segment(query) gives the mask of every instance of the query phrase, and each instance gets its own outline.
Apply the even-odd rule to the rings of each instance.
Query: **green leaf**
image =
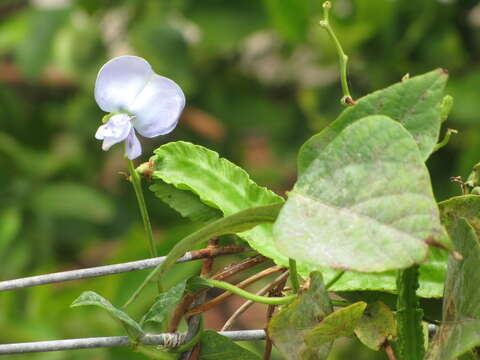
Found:
[[[416,292],[418,285],[418,267],[414,266],[399,272],[397,282],[398,289],[399,293],[397,299],[397,309],[396,313],[398,337],[397,348],[401,359],[423,360],[425,354],[424,331],[422,323],[423,315],[423,311],[420,307]]]
[[[193,221],[205,222],[217,219],[223,217],[220,211],[201,202],[198,196],[191,192],[186,190],[181,190],[170,184],[168,184],[159,179],[155,179],[153,184],[148,188],[159,198],[173,209],[180,213],[184,217],[188,218]]]
[[[309,360],[326,359],[325,348],[329,348],[331,343],[336,339],[340,337],[344,337],[352,335],[367,305],[365,302],[358,302],[347,307],[338,310],[325,317],[322,322],[305,336],[305,342],[307,346],[302,358],[302,360]]]
[[[121,322],[125,329],[128,335],[132,340],[136,340],[139,336],[143,335],[143,331],[140,325],[136,321],[131,318],[124,312],[116,308],[107,300],[98,294],[92,291],[86,291],[81,294],[69,307],[75,307],[91,305],[99,307],[107,311],[112,318]]]
[[[260,357],[237,344],[228,338],[213,331],[208,330],[203,332],[200,344],[200,360],[225,360],[229,359],[240,360],[259,360]]]
[[[226,216],[234,214],[246,209],[283,202],[282,198],[271,191],[254,183],[244,170],[227,160],[219,157],[218,153],[197,145],[181,141],[166,144],[155,150],[155,155],[150,159],[154,165],[153,179],[159,179],[182,190],[189,190],[198,196],[203,203],[218,209]],[[288,258],[281,255],[274,246],[271,231],[271,225],[267,224],[237,235],[249,243],[251,247],[263,255],[273,259],[282,264],[288,264]]]
[[[281,309],[278,313],[273,316],[269,323],[268,328],[269,334],[276,346],[285,357],[292,360],[303,359],[303,352],[306,351],[306,345],[304,340],[304,336],[328,315],[333,311],[332,305],[325,289],[321,273],[319,272],[312,272],[310,276],[310,287],[306,292],[302,293],[290,304]],[[330,345],[323,350],[326,356],[330,349]]]
[[[363,315],[354,331],[359,340],[365,345],[371,349],[376,351],[380,350],[387,339],[395,337],[396,333],[396,325],[395,316],[390,308],[381,301],[377,301],[373,303],[369,303]]]
[[[443,221],[454,243],[456,250],[463,256],[463,260],[459,261],[450,256],[448,262],[448,270],[445,283],[445,292],[443,306],[443,315],[442,324],[432,343],[426,358],[430,360],[442,359],[454,359],[467,352],[471,349],[480,345],[480,289],[477,285],[480,281],[480,274],[478,270],[480,263],[480,248],[479,244],[480,224],[480,196],[474,195],[466,195],[452,198],[439,204]]]
[[[433,360],[441,359],[446,360],[454,359],[480,344],[480,289],[478,285],[480,281],[480,274],[478,270],[480,266],[480,251],[479,240],[473,227],[464,218],[455,218],[446,226],[457,248],[464,256],[463,260],[459,261],[450,256],[449,260],[443,307],[443,316],[442,323],[432,343],[426,359]]]
[[[401,123],[411,134],[418,146],[422,160],[427,159],[432,152],[438,140],[442,118],[440,105],[443,99],[443,90],[446,84],[448,76],[444,69],[438,69],[428,73],[408,79],[384,89],[370,94],[358,100],[355,105],[344,110],[337,119],[321,132],[308,140],[302,147],[299,153],[298,160],[299,173],[303,173],[316,158],[319,153],[343,131],[347,126],[364,117],[371,115],[385,115]]]
[[[440,222],[438,209],[432,191],[428,171],[410,134],[398,123],[384,116],[369,116],[354,123],[342,131],[316,158],[308,169],[301,175],[274,225],[275,244],[283,254],[317,268],[321,266],[363,272],[379,272],[406,267],[425,261],[428,254],[427,240],[450,250],[452,246]]]
[[[108,197],[93,188],[87,186],[74,183],[53,183],[42,187],[33,195],[32,202],[32,207],[38,212],[44,215],[55,217],[68,217],[98,223],[105,223],[112,219],[114,212],[114,208]]]
[[[443,292],[447,266],[448,253],[440,249],[431,247],[430,250],[428,261],[420,265],[420,275],[419,280],[420,286],[417,292],[418,297],[431,298],[439,298],[443,296]],[[373,274],[367,274],[348,272],[333,286],[331,290],[336,291],[365,290],[378,290],[390,292],[396,291],[396,271],[390,271],[385,273]],[[439,203],[440,212],[442,223],[448,222],[449,214],[456,214],[466,218],[473,223],[475,223],[475,218],[480,212],[480,203],[479,196],[472,195],[454,197]],[[328,279],[332,277],[335,272],[325,268],[324,273],[325,278]]]
[[[448,255],[446,251],[434,247],[430,247],[428,261],[420,265],[420,276],[419,278],[420,286],[417,292],[418,296],[426,298],[439,298],[443,296],[444,281],[446,272],[446,266]],[[396,283],[396,271],[389,271],[380,273],[366,273],[346,272],[343,276],[330,290],[335,291],[368,290],[373,290],[389,292],[395,292],[397,288]],[[323,270],[325,278],[330,279],[336,271],[328,269]]]
[[[159,281],[168,270],[175,264],[176,260],[182,256],[196,245],[206,241],[211,238],[227,234],[231,234],[240,233],[261,224],[274,222],[283,203],[278,203],[272,205],[254,208],[245,210],[210,223],[199,230],[183,239],[172,248],[164,262],[155,268],[148,276],[127,302],[126,306],[136,299],[150,281],[156,280]]]
[[[143,317],[140,323],[142,327],[148,323],[155,323],[162,324],[167,318],[174,305],[178,303],[182,297],[186,286],[186,281],[183,281],[178,284],[167,291],[162,293],[155,299],[154,303],[151,307]]]
[[[448,231],[448,224],[450,224],[458,218],[465,218],[474,227],[477,232],[477,237],[480,232],[480,196],[476,195],[466,195],[462,196],[453,197],[445,201],[440,202],[439,205],[442,220],[446,225]]]

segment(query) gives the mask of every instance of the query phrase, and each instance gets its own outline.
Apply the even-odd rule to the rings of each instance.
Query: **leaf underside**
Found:
[[[221,212],[217,209],[209,206],[200,201],[197,195],[187,190],[181,190],[170,184],[168,184],[159,179],[153,179],[154,183],[148,188],[160,199],[184,217],[188,218],[193,221],[205,222],[215,220],[221,218],[222,216]]]

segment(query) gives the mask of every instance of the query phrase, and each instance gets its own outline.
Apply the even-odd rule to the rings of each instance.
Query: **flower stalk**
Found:
[[[142,219],[144,227],[151,256],[156,258],[157,254],[154,242],[152,229],[150,219],[146,205],[141,186],[141,180],[139,175],[136,171],[132,160],[127,159],[130,175],[130,180],[134,189]]]

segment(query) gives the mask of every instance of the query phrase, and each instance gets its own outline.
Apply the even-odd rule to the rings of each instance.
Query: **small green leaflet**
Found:
[[[203,332],[200,344],[200,360],[260,360],[260,357],[237,344],[228,338],[219,334],[214,331],[207,331],[209,330]]]
[[[118,321],[120,321],[127,333],[130,338],[134,341],[143,335],[143,331],[140,325],[134,320],[124,312],[116,308],[107,300],[100,295],[92,291],[85,291],[69,306],[73,308],[74,307],[85,306],[91,305],[99,307],[107,311],[111,317]]]
[[[333,311],[330,299],[325,289],[321,273],[319,272],[312,272],[310,276],[310,287],[306,292],[302,293],[290,304],[284,307],[276,314],[272,318],[268,326],[269,335],[280,352],[289,360],[303,360],[303,351],[306,351],[306,345],[304,339],[305,335],[325,318],[329,314]],[[330,343],[323,349],[326,356],[330,350]]]
[[[155,323],[162,324],[166,320],[174,305],[176,305],[180,300],[184,292],[186,285],[186,281],[182,281],[167,291],[162,293],[155,299],[154,303],[151,307],[143,317],[140,323],[141,323],[142,327],[149,323]]]
[[[299,153],[298,160],[299,173],[303,173],[322,150],[341,133],[344,128],[358,120],[370,115],[385,115],[401,123],[412,136],[420,149],[421,159],[426,160],[432,152],[438,140],[441,124],[445,117],[448,107],[448,100],[442,111],[443,91],[449,75],[442,69],[438,69],[431,72],[402,81],[387,88],[370,94],[358,100],[355,105],[344,110],[338,118],[320,133],[313,136],[303,145]]]
[[[343,308],[342,308],[330,314],[322,320],[320,324],[316,326],[313,330],[306,334],[305,339],[306,347],[301,360],[314,360],[327,359],[328,353],[325,353],[325,349],[329,348],[331,343],[336,339],[340,337],[344,337],[352,335],[368,304],[364,302],[358,302]]]
[[[377,302],[369,303],[363,315],[354,331],[356,335],[361,342],[372,350],[379,351],[387,339],[394,338],[396,334],[396,325],[395,316],[390,308],[380,301],[375,301]]]
[[[453,249],[450,241],[440,222],[439,213],[432,191],[428,171],[421,157],[416,144],[410,134],[397,122],[385,116],[370,116],[353,123],[336,136],[301,175],[274,225],[274,236],[277,247],[285,255],[316,268],[325,267],[362,272],[380,272],[407,267],[425,261],[428,254],[427,239],[447,249]]]

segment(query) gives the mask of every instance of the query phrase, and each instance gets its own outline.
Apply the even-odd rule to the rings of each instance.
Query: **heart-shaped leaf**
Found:
[[[438,209],[432,193],[429,175],[417,146],[411,135],[397,122],[385,116],[370,116],[353,123],[336,136],[301,175],[274,225],[274,234],[277,247],[284,255],[318,268],[322,266],[361,272],[379,272],[408,267],[426,260],[428,253],[427,241],[448,249],[453,248],[440,222]]]
[[[431,72],[402,81],[385,89],[374,92],[358,100],[356,105],[348,108],[331,124],[321,132],[315,135],[304,144],[299,152],[298,163],[299,172],[302,173],[325,147],[347,126],[364,117],[372,115],[385,115],[401,123],[413,137],[418,146],[422,160],[427,159],[432,152],[438,140],[440,128],[443,118],[440,104],[442,103],[443,91],[449,75],[442,69],[438,69]]]

